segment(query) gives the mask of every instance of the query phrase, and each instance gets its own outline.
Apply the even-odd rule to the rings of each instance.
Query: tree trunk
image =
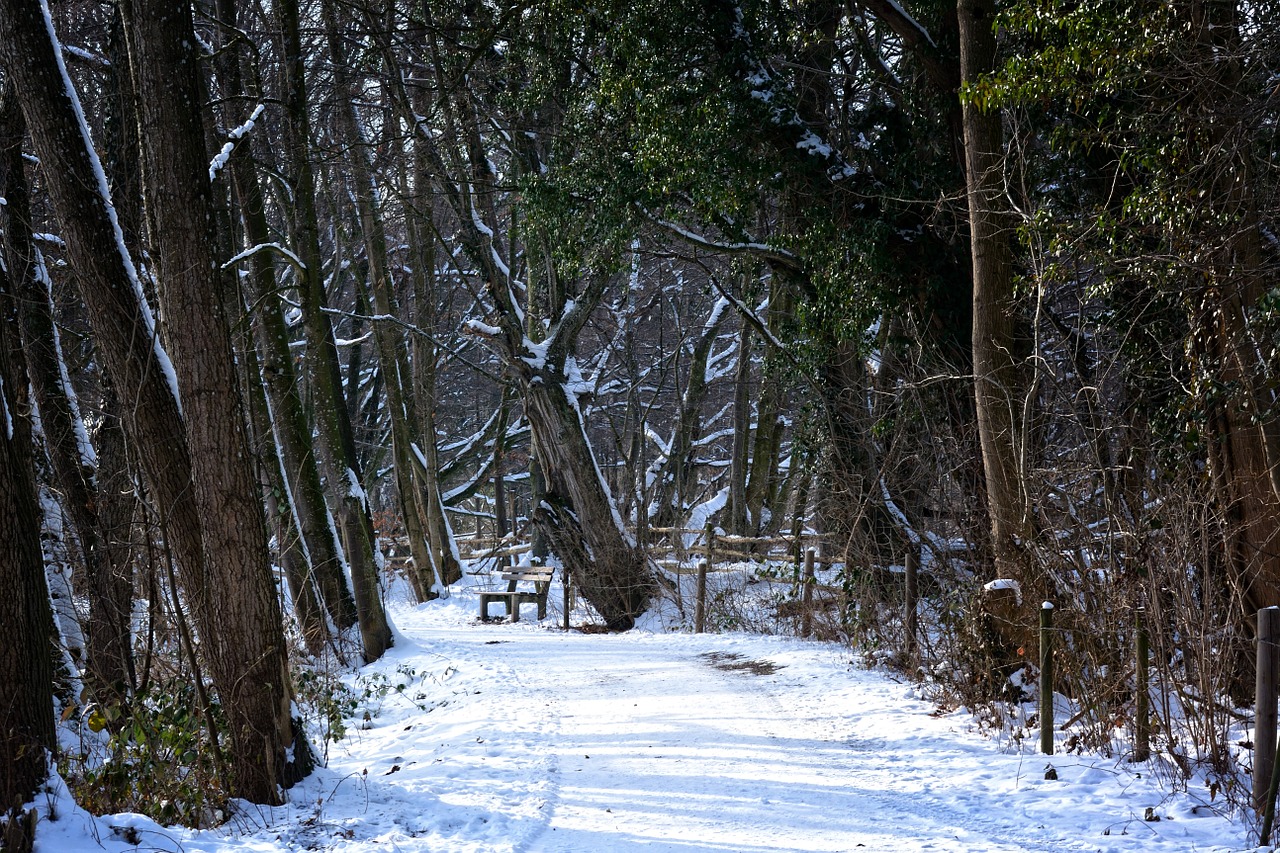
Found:
[[[0,645],[0,820],[19,821],[18,808],[30,799],[49,773],[48,756],[55,746],[53,676],[50,638],[54,631],[40,545],[40,522],[33,465],[30,407],[14,315],[13,293],[5,271],[0,267],[0,556],[0,625],[5,626],[6,638]],[[0,5],[0,38],[8,34],[8,10]]]
[[[245,348],[244,376],[255,443],[255,454],[266,513],[276,541],[276,549],[302,639],[309,654],[316,656],[322,654],[331,637],[312,567],[312,557],[299,528],[295,500],[281,464],[282,456],[273,441],[272,416],[256,352],[251,346]]]
[[[708,361],[724,317],[728,314],[728,301],[721,299],[715,304],[693,348],[677,421],[666,457],[656,472],[654,503],[657,507],[656,526],[668,527],[683,523],[696,485],[696,450],[694,443],[701,429],[701,408],[706,396],[706,375]]]
[[[163,517],[166,536],[184,570],[189,593],[194,600],[204,600],[204,560],[201,516],[192,497],[190,461],[170,365],[156,338],[154,324],[116,218],[97,157],[80,117],[80,106],[63,67],[50,20],[38,0],[3,0],[0,4],[0,58],[17,89],[43,171],[45,187],[62,226],[67,255],[89,315],[102,360],[121,400],[120,408]]]
[[[1004,147],[1001,113],[967,99],[962,103],[973,281],[972,345],[976,411],[986,485],[997,574],[1021,582],[1027,601],[1040,601],[1049,594],[1031,575],[1033,567],[1026,554],[1033,538],[1024,480],[1022,405],[1013,274],[1013,228],[1004,195],[1002,163]],[[958,0],[962,81],[968,85],[994,69],[996,46],[994,7],[991,0]]]
[[[291,173],[294,242],[304,267],[298,271],[300,297],[307,342],[306,353],[317,422],[318,449],[327,484],[335,504],[335,519],[350,568],[365,662],[371,662],[381,657],[393,642],[379,592],[373,528],[359,470],[351,422],[341,390],[341,374],[331,322],[325,311],[327,302],[322,276],[314,173],[310,157],[310,125],[304,61],[296,0],[283,0],[277,5],[285,58],[283,65],[285,98],[284,158]]]
[[[131,586],[127,563],[111,559],[102,529],[94,450],[85,431],[78,403],[68,377],[53,312],[51,285],[43,257],[33,241],[27,185],[21,150],[26,130],[11,80],[6,86],[0,114],[0,190],[4,197],[6,259],[15,290],[28,372],[37,405],[55,479],[78,540],[83,564],[73,581],[89,601],[86,673],[97,700],[111,705],[124,702],[132,688],[131,629]]]
[[[261,376],[268,397],[271,431],[262,437],[273,436],[300,534],[305,547],[309,569],[329,616],[340,631],[355,625],[358,618],[338,540],[327,509],[310,427],[304,411],[298,377],[289,348],[290,337],[275,290],[277,285],[272,257],[263,249],[249,257],[250,274],[245,280],[250,287],[250,300],[255,309],[253,327],[262,367]],[[228,162],[248,249],[268,245],[271,241],[264,200],[249,141],[243,138],[236,146]],[[238,95],[243,89],[239,55],[226,49],[218,54],[219,68],[230,95]],[[218,0],[221,22],[234,29],[237,25],[238,3],[233,0]]]
[[[726,516],[726,525],[729,532],[735,535],[746,535],[749,522],[747,511],[746,492],[751,426],[751,397],[749,385],[751,370],[751,329],[745,317],[741,322],[738,347],[737,362],[734,378],[734,427],[729,474],[728,501]]]
[[[426,509],[416,486],[412,457],[415,440],[410,427],[413,423],[411,388],[405,388],[410,375],[403,335],[397,326],[383,319],[373,321],[373,332],[392,439],[392,461],[401,513],[414,563],[414,589],[420,601],[447,595],[447,586],[438,574],[426,536]],[[367,261],[369,290],[375,314],[382,319],[399,316],[388,269],[385,227],[376,196],[377,189],[367,153],[368,143],[363,136],[356,111],[357,89],[350,72],[333,0],[325,0],[321,7],[335,77],[337,126],[345,141],[343,148],[350,175],[350,189],[356,206]]]
[[[546,480],[546,494],[534,513],[534,520],[543,528],[553,551],[559,555],[576,589],[601,615],[611,630],[628,630],[647,608],[653,582],[644,566],[643,558],[623,529],[612,500],[602,480],[583,429],[577,405],[568,398],[563,382],[545,381],[524,384],[525,402],[537,452]]]
[[[179,385],[190,454],[193,494],[205,525],[205,595],[191,597],[202,648],[228,720],[233,752],[233,793],[255,802],[280,803],[280,788],[294,782],[295,763],[304,761],[306,742],[296,743],[290,712],[292,692],[282,620],[268,558],[262,512],[252,473],[251,457],[223,297],[228,291],[215,250],[215,217],[200,105],[205,102],[190,7],[176,0],[134,0],[122,6],[138,96],[140,134],[143,141],[144,189],[161,285],[159,291]]]
[[[752,535],[761,535],[770,525],[770,521],[782,521],[772,517],[779,486],[778,466],[784,430],[781,409],[786,397],[783,385],[776,374],[775,357],[767,351],[760,368],[761,380],[757,405],[756,424],[745,494],[747,514],[751,521]],[[791,311],[790,291],[781,287],[771,288],[767,320],[770,332],[778,336],[781,317]],[[768,522],[765,518],[767,513],[770,517]]]

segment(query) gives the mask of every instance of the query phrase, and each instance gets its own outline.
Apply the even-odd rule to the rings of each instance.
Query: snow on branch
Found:
[[[264,251],[273,252],[279,255],[289,262],[300,274],[304,274],[307,268],[304,262],[293,252],[287,248],[277,243],[262,243],[245,250],[229,259],[221,265],[221,269],[226,269],[235,265]]]
[[[697,233],[677,223],[663,219],[642,206],[637,205],[639,212],[653,223],[688,243],[712,251],[733,254],[752,254],[795,271],[800,271],[802,264],[800,258],[788,250],[755,241],[721,242]]]
[[[905,10],[903,6],[896,0],[863,0],[863,5],[867,6],[878,17],[890,24],[894,31],[909,42],[922,40],[935,50],[939,47],[927,29]]]
[[[259,103],[245,122],[228,133],[229,138],[211,162],[209,169],[209,178],[211,182],[215,180],[218,174],[228,161],[235,148],[236,143],[254,129],[256,122],[261,116],[265,108],[265,104]]]
[[[65,57],[101,69],[108,69],[112,67],[111,63],[104,55],[76,46],[63,44],[62,49]]]
[[[431,341],[439,348],[473,371],[496,382],[501,381],[497,375],[464,356],[460,349],[430,332],[391,314],[364,314],[325,306],[321,311],[332,316],[337,316],[361,320],[368,322],[388,322],[399,326],[412,334],[417,335]]]

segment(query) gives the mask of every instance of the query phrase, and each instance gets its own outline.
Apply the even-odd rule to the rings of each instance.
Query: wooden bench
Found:
[[[481,621],[490,621],[488,609],[491,602],[500,600],[505,602],[507,614],[513,622],[519,621],[519,608],[522,603],[536,603],[539,620],[546,618],[548,593],[553,570],[542,568],[512,570],[501,574],[502,579],[509,582],[506,591],[491,590],[479,592],[480,614]],[[519,583],[532,583],[534,587],[533,591],[517,589]]]

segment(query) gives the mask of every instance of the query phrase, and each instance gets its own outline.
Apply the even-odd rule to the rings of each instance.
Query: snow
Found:
[[[89,473],[91,483],[96,476],[97,461],[96,452],[87,432],[76,392],[69,376],[58,324],[54,323],[52,327],[52,342],[59,370],[59,380],[67,400],[71,422],[73,426],[81,469]],[[53,300],[52,281],[48,273],[43,253],[37,247],[35,251],[36,279],[45,289],[50,316],[56,316],[56,309]]]
[[[6,439],[12,442],[14,435],[14,426],[12,417],[9,409],[6,389],[5,389],[3,377],[0,377],[0,413],[3,417]]]
[[[996,591],[1009,589],[1015,592],[1017,602],[1021,604],[1022,598],[1021,587],[1017,580],[1011,579],[996,579],[989,582],[984,585],[984,590],[989,591]]]
[[[273,251],[281,255],[298,270],[305,271],[307,267],[298,255],[283,245],[273,242],[255,245],[235,255],[223,263],[220,268],[226,269],[262,251]]]
[[[1018,853],[1137,853],[1226,853],[1248,849],[1248,828],[1225,817],[1203,787],[1173,794],[1158,786],[1159,767],[1085,754],[1038,755],[1036,737],[988,739],[967,711],[941,708],[889,673],[862,669],[842,645],[774,636],[681,633],[651,614],[638,629],[620,635],[560,632],[557,612],[542,622],[478,624],[475,590],[459,587],[448,602],[389,605],[398,629],[395,647],[382,659],[343,680],[359,704],[344,738],[328,745],[328,764],[289,792],[287,805],[275,808],[239,803],[227,825],[202,831],[163,827],[138,814],[91,816],[77,808],[58,779],[32,802],[44,818],[37,830],[36,853],[122,853],[141,848],[154,851],[281,853],[303,849],[357,853],[639,851],[830,851]]]
[[[258,104],[247,120],[242,124],[228,133],[229,140],[223,145],[219,152],[212,160],[209,167],[209,177],[211,183],[216,179],[218,174],[228,161],[235,147],[235,143],[254,129],[256,122],[261,116],[265,108],[265,104]]]
[[[475,333],[486,337],[497,338],[501,336],[502,330],[495,326],[483,322],[477,319],[473,318],[468,320],[464,323],[464,327]]]
[[[914,18],[895,0],[887,0],[888,3],[901,18],[911,27],[932,47],[937,49],[937,45],[927,29],[923,26]]]

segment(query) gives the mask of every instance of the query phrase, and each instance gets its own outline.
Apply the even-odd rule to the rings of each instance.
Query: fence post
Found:
[[[1054,605],[1046,600],[1042,605],[1040,615],[1040,749],[1043,754],[1050,755],[1054,754],[1054,681],[1052,649],[1052,620]]]
[[[706,593],[708,563],[705,559],[698,562],[695,619],[695,632],[701,634],[705,630]]]
[[[904,628],[906,636],[906,651],[908,662],[914,665],[918,656],[918,576],[920,553],[919,544],[908,542],[905,563],[904,618]]]
[[[563,614],[562,618],[564,631],[570,631],[570,618],[571,602],[570,579],[568,570],[563,565],[561,568],[563,600]],[[530,564],[534,566],[540,567],[544,561],[534,555],[530,560]]]
[[[805,550],[802,596],[801,636],[807,638],[812,635],[812,615],[814,591],[814,586],[816,582],[815,569],[815,549],[811,547]]]
[[[1135,611],[1135,741],[1133,761],[1138,762],[1148,761],[1150,754],[1149,669],[1149,639],[1145,625],[1145,610],[1140,608]]]
[[[1255,808],[1259,811],[1270,811],[1271,805],[1268,795],[1275,766],[1277,746],[1277,643],[1280,639],[1280,608],[1272,607],[1257,611],[1257,631],[1254,754],[1252,791]]]

